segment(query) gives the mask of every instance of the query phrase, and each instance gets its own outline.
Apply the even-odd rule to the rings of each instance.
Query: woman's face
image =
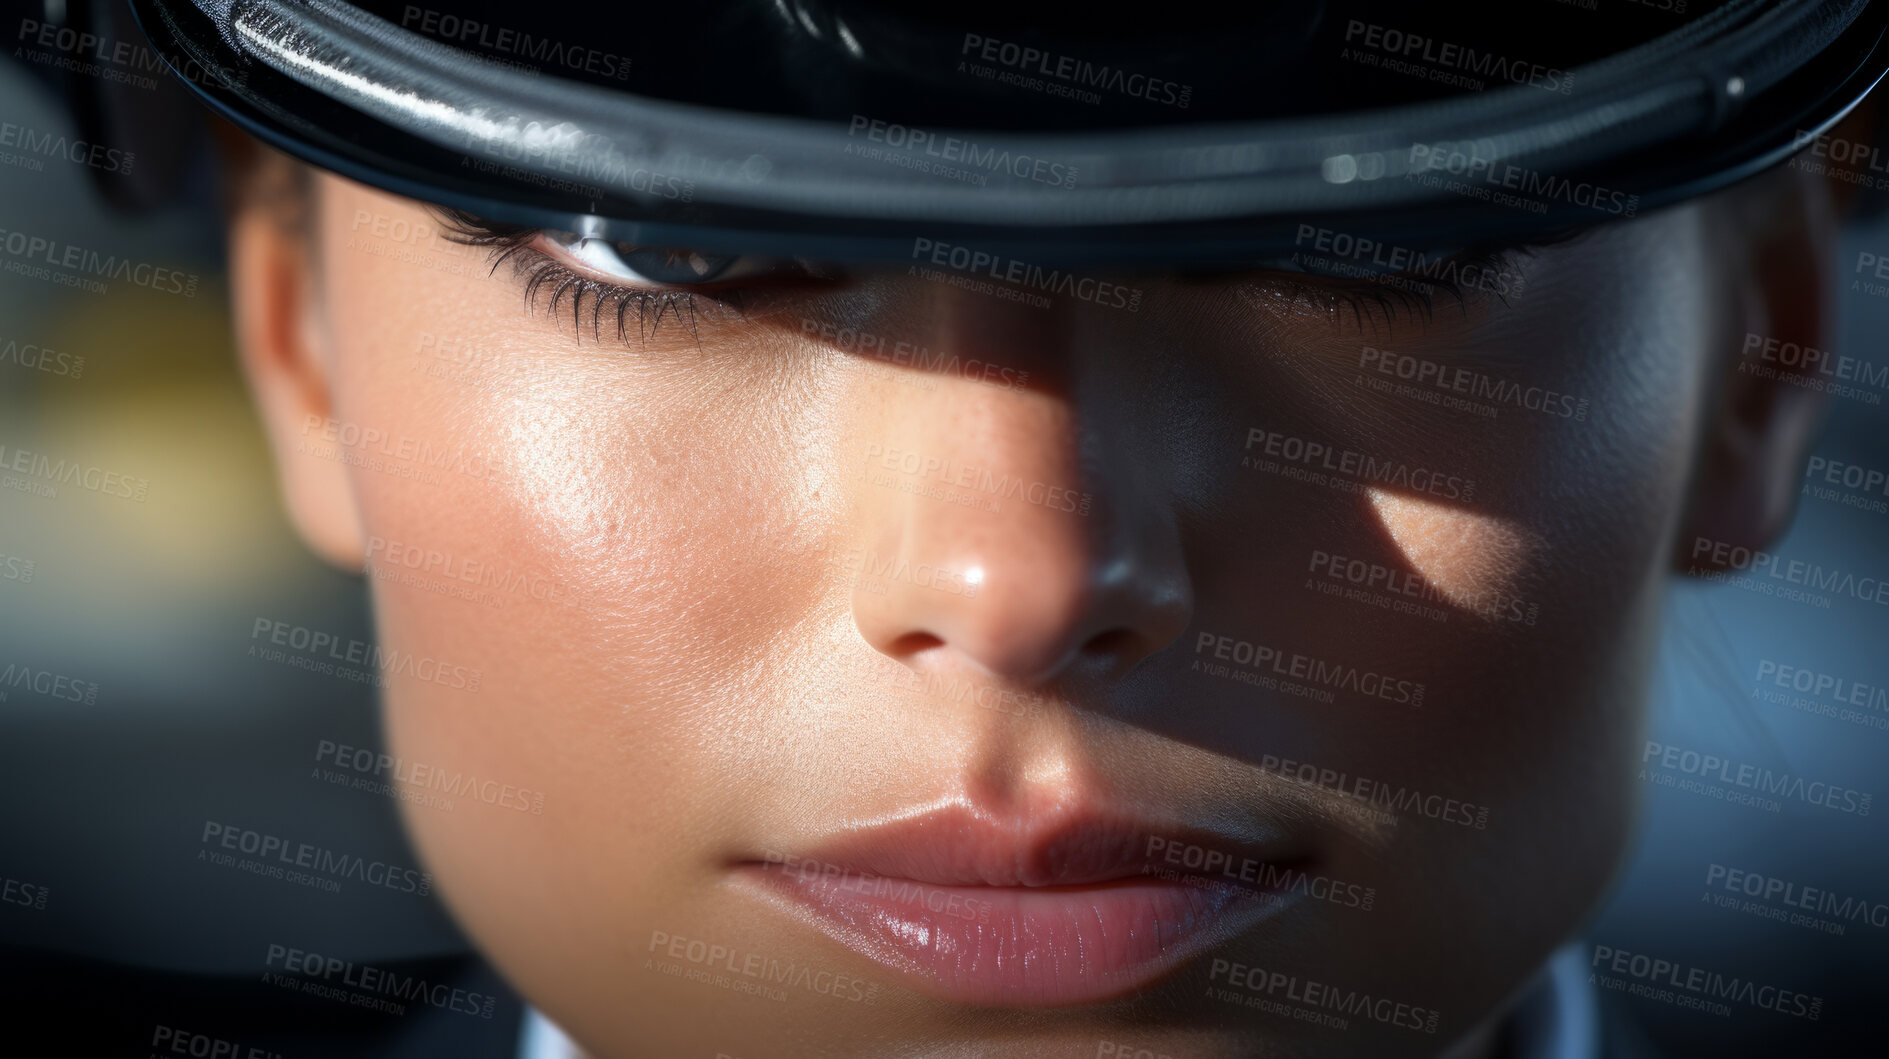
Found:
[[[964,274],[921,242],[909,267],[719,291],[742,308],[627,296],[551,299],[542,243],[487,272],[488,249],[450,244],[422,205],[327,176],[318,179],[310,325],[310,403],[276,438],[295,491],[331,489],[368,571],[381,648],[419,660],[392,677],[385,698],[389,751],[404,763],[492,780],[517,797],[404,811],[414,840],[461,923],[527,997],[600,1056],[1428,1054],[1473,1030],[1573,932],[1616,868],[1631,822],[1643,665],[1704,422],[1742,331],[1725,320],[1736,256],[1715,243],[1709,203],[1610,225],[1527,257],[1455,268],[1463,298],[1358,281],[1291,286],[1276,276],[1113,276],[1086,295]],[[1347,263],[1348,241],[1313,232],[1303,251]]]

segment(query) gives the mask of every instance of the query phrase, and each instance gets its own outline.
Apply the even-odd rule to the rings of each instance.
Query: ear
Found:
[[[1682,571],[1717,568],[1695,557],[1700,539],[1756,550],[1767,548],[1783,535],[1794,514],[1809,453],[1819,433],[1826,399],[1819,386],[1818,368],[1830,360],[1836,324],[1828,280],[1838,237],[1838,207],[1828,179],[1786,165],[1733,194],[1740,197],[1720,222],[1751,234],[1736,257],[1734,289],[1743,323],[1722,363],[1727,373],[1714,418],[1708,426],[1673,564]]]
[[[253,145],[256,156],[242,161],[244,186],[235,196],[229,223],[230,290],[238,351],[275,458],[279,483],[293,525],[312,550],[342,571],[359,574],[365,565],[365,538],[348,470],[333,445],[323,440],[320,426],[331,416],[334,357],[321,322],[311,222],[321,182],[311,179],[303,190],[294,187],[294,162]]]

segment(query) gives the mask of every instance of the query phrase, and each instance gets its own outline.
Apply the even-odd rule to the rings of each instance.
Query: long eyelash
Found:
[[[601,343],[605,319],[612,320],[618,341],[628,341],[633,318],[637,337],[645,343],[656,334],[665,317],[685,328],[700,348],[698,320],[744,316],[743,292],[736,288],[720,288],[712,296],[689,290],[649,290],[602,282],[577,273],[530,247],[540,229],[488,221],[458,209],[435,207],[444,236],[453,242],[492,249],[490,275],[510,261],[515,276],[524,279],[524,300],[527,307],[536,308],[542,298],[549,317],[561,318],[561,305],[568,296],[570,317],[579,338],[583,328],[587,296],[593,339]]]
[[[1286,275],[1269,279],[1282,296],[1296,304],[1323,310],[1328,318],[1335,320],[1347,308],[1360,328],[1369,318],[1374,328],[1380,316],[1388,333],[1401,314],[1411,316],[1421,314],[1427,323],[1434,318],[1435,298],[1433,291],[1405,289],[1360,281],[1357,286],[1339,286],[1328,283],[1317,284]],[[1459,285],[1451,284],[1444,288],[1457,299],[1459,307],[1466,306],[1464,293]]]
[[[456,208],[434,206],[444,237],[457,243],[492,248],[490,275],[510,260],[515,275],[525,279],[525,304],[532,308],[548,290],[547,315],[558,319],[561,301],[568,295],[574,330],[581,337],[585,296],[589,296],[593,338],[601,343],[605,315],[612,316],[618,340],[629,340],[631,309],[635,309],[636,333],[643,342],[654,336],[665,316],[684,326],[700,348],[698,320],[745,316],[742,293],[738,288],[720,288],[712,296],[686,290],[649,290],[601,282],[578,274],[530,247],[540,229],[491,221]],[[1467,311],[1467,290],[1453,276],[1428,276],[1405,285],[1391,285],[1379,279],[1346,283],[1312,282],[1281,271],[1269,277],[1275,293],[1297,304],[1323,310],[1331,320],[1348,308],[1357,326],[1381,318],[1388,333],[1401,314],[1433,321],[1438,288],[1456,300],[1459,309]],[[1451,257],[1459,274],[1466,267],[1496,269],[1534,255],[1542,249],[1567,243],[1586,233],[1587,227],[1570,227],[1541,234],[1526,244],[1499,248],[1473,248]],[[1507,306],[1507,295],[1491,291]]]
[[[1387,334],[1401,315],[1421,316],[1426,324],[1434,319],[1438,290],[1455,299],[1459,310],[1467,311],[1467,290],[1459,280],[1448,275],[1406,277],[1398,273],[1342,281],[1326,276],[1321,283],[1301,278],[1295,273],[1284,272],[1268,277],[1280,295],[1294,303],[1323,311],[1334,320],[1347,308],[1360,328],[1370,319],[1374,329],[1380,316]],[[1583,228],[1548,233],[1527,244],[1508,247],[1471,249],[1443,259],[1454,263],[1458,275],[1467,269],[1500,270],[1549,247],[1566,243],[1584,232]],[[1510,305],[1506,293],[1491,291],[1506,306]],[[1394,285],[1384,281],[1393,278],[1405,278],[1406,284]]]

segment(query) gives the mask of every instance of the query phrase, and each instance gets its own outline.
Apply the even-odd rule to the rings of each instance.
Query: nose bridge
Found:
[[[860,633],[876,650],[915,666],[935,652],[1005,681],[1040,685],[1083,658],[1117,669],[1170,642],[1185,627],[1190,601],[1171,515],[1145,483],[1153,476],[1125,463],[1085,475],[1085,452],[1123,452],[1098,436],[1112,429],[1104,416],[1083,406],[1078,394],[1102,392],[1076,377],[1092,368],[1075,362],[1071,321],[1028,306],[986,306],[987,296],[957,291],[933,302],[931,341],[948,357],[1000,365],[1028,364],[1030,383],[993,382],[990,371],[936,371],[927,389],[881,384],[870,426],[857,441],[854,483],[862,516],[855,543],[863,558],[853,588],[853,611]]]

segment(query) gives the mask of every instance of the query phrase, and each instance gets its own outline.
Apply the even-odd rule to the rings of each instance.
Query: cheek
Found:
[[[662,698],[671,707],[709,699],[759,656],[754,638],[740,634],[755,621],[785,622],[789,600],[769,597],[752,587],[756,539],[786,540],[799,518],[800,483],[786,466],[782,443],[747,425],[766,417],[745,402],[727,402],[712,416],[694,401],[674,398],[663,381],[578,361],[598,352],[542,348],[558,340],[514,335],[493,342],[507,368],[485,372],[472,386],[414,383],[395,355],[347,391],[347,415],[375,425],[381,436],[419,456],[354,468],[383,640],[393,644],[477,652],[508,697],[553,703],[560,714]],[[423,553],[430,565],[419,570],[387,559]],[[530,586],[555,585],[558,598],[546,600]],[[387,570],[421,577],[394,581]]]
[[[572,339],[568,315],[560,332],[547,324],[544,308],[529,309],[508,265],[487,276],[487,250],[457,247],[440,237],[428,214],[406,202],[330,180],[325,243],[329,338],[337,353],[334,416],[373,436],[351,468],[371,549],[396,545],[438,553],[457,570],[483,563],[495,579],[514,567],[522,577],[554,579],[598,604],[584,636],[630,658],[656,653],[695,616],[713,619],[686,598],[727,578],[755,511],[786,512],[780,497],[798,486],[777,457],[784,411],[765,407],[759,395],[782,396],[777,379],[761,377],[777,366],[703,368],[677,355],[645,360],[635,338]],[[419,623],[493,626],[520,601],[501,589],[492,607],[395,590],[385,577],[375,579],[385,611]]]
[[[1449,602],[1472,611],[1486,610],[1485,601],[1494,596],[1513,595],[1544,549],[1539,538],[1520,525],[1495,516],[1479,514],[1410,496],[1374,489],[1369,492],[1372,510],[1408,568],[1419,574]]]
[[[691,814],[688,794],[765,724],[787,689],[769,665],[771,640],[753,630],[794,628],[832,585],[781,573],[823,522],[819,496],[832,496],[828,462],[795,454],[831,451],[797,359],[758,341],[744,345],[702,328],[705,355],[684,339],[664,345],[571,337],[569,316],[558,331],[529,309],[510,274],[462,276],[383,256],[348,257],[331,274],[333,338],[339,354],[335,416],[373,427],[396,451],[350,468],[366,533],[378,636],[386,648],[450,658],[480,669],[483,689],[474,697],[423,683],[396,682],[385,695],[391,736],[411,754],[483,770],[548,793],[561,803],[636,804]],[[468,831],[462,853],[501,848]],[[453,820],[416,821],[425,834],[445,834]]]
[[[727,775],[730,757],[779,755],[782,744],[758,738],[779,711],[785,681],[761,679],[769,641],[752,630],[790,628],[822,595],[766,574],[765,549],[818,529],[823,463],[793,453],[831,450],[787,359],[741,348],[711,363],[696,356],[645,356],[635,343],[575,341],[529,313],[509,274],[470,277],[342,248],[329,275],[332,341],[338,352],[334,416],[376,431],[380,440],[349,468],[366,532],[378,640],[384,649],[452,661],[480,673],[478,692],[395,678],[383,696],[389,749],[404,760],[543,794],[542,815],[462,802],[449,812],[403,804],[410,831],[448,901],[484,942],[528,966],[541,948],[507,910],[548,907],[545,929],[565,932],[571,968],[599,956],[586,933],[600,917],[638,923],[654,909],[687,907],[680,864],[703,853],[674,835],[715,835],[715,808],[699,797],[706,777]],[[554,885],[521,865],[553,866]]]

